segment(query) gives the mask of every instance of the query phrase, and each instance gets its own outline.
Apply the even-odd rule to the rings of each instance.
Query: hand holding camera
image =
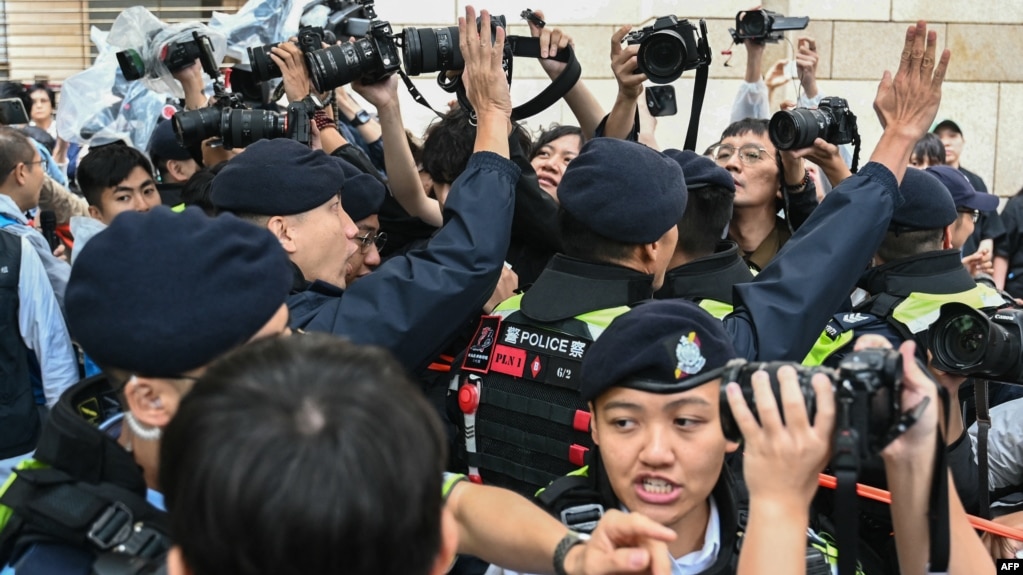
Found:
[[[280,71],[286,94],[289,102],[297,102],[309,95],[311,83],[304,59],[306,54],[294,41],[275,44],[270,50],[269,57]]]
[[[631,26],[627,25],[618,29],[613,35],[611,41],[611,68],[618,84],[618,96],[633,100],[638,99],[643,90],[643,82],[647,80],[647,76],[638,68],[637,57],[640,47],[634,43],[623,47],[622,43],[631,30]]]
[[[490,13],[484,9],[481,13],[480,26],[475,26],[476,18],[475,9],[467,5],[465,18],[459,18],[459,45],[465,64],[461,81],[465,88],[466,96],[475,111],[480,127],[489,122],[493,124],[500,122],[504,125],[502,149],[507,150],[507,136],[511,128],[510,120],[512,111],[509,86],[502,64],[505,51],[505,30],[502,26],[492,27]]]
[[[829,458],[835,411],[834,393],[831,382],[823,372],[814,374],[811,381],[816,410],[811,423],[807,408],[808,399],[803,396],[800,380],[794,368],[786,365],[777,369],[774,388],[772,388],[772,377],[765,371],[753,372],[750,383],[758,418],[754,414],[744,400],[744,392],[736,382],[729,382],[726,388],[728,405],[744,441],[744,473],[751,498],[767,497],[789,501],[794,509],[807,509],[816,491],[818,475],[825,467]],[[780,396],[780,408],[776,393]]]
[[[556,78],[567,68],[567,62],[562,62],[554,59],[558,52],[570,45],[574,45],[571,37],[559,28],[538,25],[543,22],[544,14],[542,10],[528,11],[531,16],[527,18],[531,36],[540,40],[540,65],[552,80]]]

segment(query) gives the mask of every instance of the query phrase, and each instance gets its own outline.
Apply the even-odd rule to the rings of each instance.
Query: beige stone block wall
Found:
[[[825,94],[845,97],[860,120],[865,162],[881,132],[871,106],[883,69],[896,69],[905,27],[918,19],[927,19],[953,53],[939,118],[952,117],[962,126],[967,142],[962,163],[982,176],[995,193],[1012,196],[1023,184],[1023,144],[1023,115],[1016,112],[1023,97],[1023,69],[1015,57],[1023,48],[1023,1],[999,0],[977,3],[956,0],[764,0],[765,7],[792,16],[809,15],[812,21],[805,33],[815,37],[821,58],[818,70],[820,88]],[[606,109],[613,103],[617,88],[609,66],[610,36],[620,24],[647,25],[654,17],[672,13],[692,21],[707,19],[713,57],[698,146],[710,145],[728,122],[730,109],[746,67],[745,49],[732,46],[727,29],[734,26],[735,13],[757,3],[750,0],[687,1],[671,0],[561,0],[545,4],[515,0],[377,0],[377,12],[400,30],[405,26],[428,27],[453,25],[468,3],[508,16],[512,34],[526,35],[528,30],[518,15],[527,4],[544,10],[548,23],[564,28],[575,40],[586,83]],[[56,81],[89,65],[87,35],[81,16],[89,0],[10,0],[6,3],[10,30],[39,38],[9,42],[13,78],[29,80],[44,63]],[[663,147],[680,147],[685,139],[694,74],[690,72],[675,84],[680,113],[660,120],[656,136]],[[546,76],[536,62],[516,60],[513,98],[519,104],[547,85]],[[435,116],[403,94],[403,107],[410,129],[421,133]],[[432,74],[414,80],[435,108],[444,109],[452,96],[438,89]],[[563,103],[526,122],[532,130],[552,122],[575,123],[572,114]],[[767,47],[765,71],[778,59],[792,56],[792,46],[785,42]],[[788,85],[776,99],[796,97],[794,88]],[[224,0],[226,6],[240,6],[243,0]],[[789,32],[791,43],[804,32]],[[731,47],[731,57],[721,55]]]

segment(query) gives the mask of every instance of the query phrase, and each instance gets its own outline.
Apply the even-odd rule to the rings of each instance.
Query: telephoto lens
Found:
[[[790,150],[811,147],[816,138],[826,138],[831,119],[830,115],[826,114],[820,110],[801,108],[778,112],[773,115],[769,123],[769,136],[772,142],[780,150]]]
[[[1023,309],[1000,309],[988,315],[963,303],[949,303],[942,305],[939,317],[929,329],[930,339],[929,345],[937,368],[954,374],[984,377],[1004,382],[1023,383]]]
[[[209,107],[196,110],[178,112],[172,118],[173,128],[179,143],[185,147],[215,137],[221,137],[221,109],[214,107]]]
[[[459,48],[459,31],[457,27],[424,28],[420,29],[410,27],[404,29],[403,59],[406,72],[412,76],[445,70],[459,70],[464,68],[464,61]]]
[[[285,119],[281,116],[266,110],[228,109],[223,110],[221,118],[221,135],[225,148],[243,148],[259,140],[286,137]]]
[[[247,50],[253,77],[259,82],[264,82],[276,78],[282,77],[282,71],[270,57],[271,51],[277,44],[270,44],[261,46],[251,47]]]

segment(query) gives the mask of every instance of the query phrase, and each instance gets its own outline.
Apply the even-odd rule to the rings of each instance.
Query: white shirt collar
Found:
[[[720,518],[717,506],[713,497],[709,497],[710,510],[705,535],[703,547],[697,550],[678,558],[673,558],[674,563],[672,573],[674,575],[695,575],[703,572],[710,568],[717,560],[721,547],[720,524]]]

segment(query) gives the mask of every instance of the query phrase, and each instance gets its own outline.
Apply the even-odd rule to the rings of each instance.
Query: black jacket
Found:
[[[655,298],[662,299],[683,298],[697,302],[708,299],[733,305],[733,285],[752,281],[754,276],[745,261],[738,255],[738,245],[730,241],[724,241],[719,243],[714,254],[697,259],[667,271],[663,287],[655,293]]]

